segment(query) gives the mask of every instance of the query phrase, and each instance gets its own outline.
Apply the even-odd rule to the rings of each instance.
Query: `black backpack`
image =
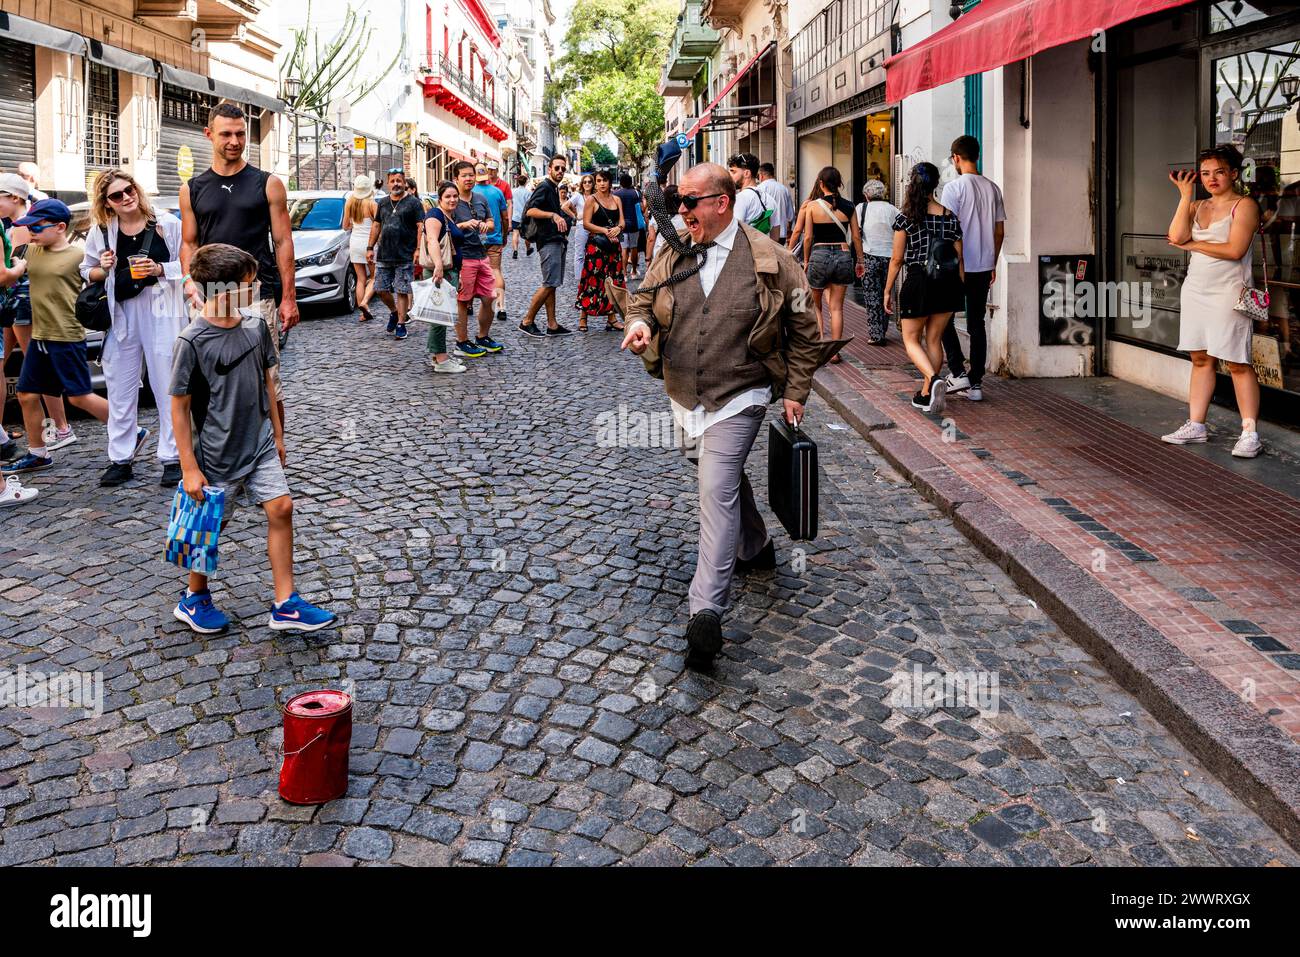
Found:
[[[942,228],[932,234],[925,264],[925,271],[928,278],[935,281],[960,279],[959,259],[954,241],[944,238]]]
[[[112,316],[108,301],[106,287],[106,279],[99,282],[87,282],[78,295],[75,307],[75,315],[82,326],[90,331],[107,332],[112,326]],[[153,241],[156,236],[156,221],[150,220],[146,225],[146,234],[142,254],[151,258]],[[104,248],[109,249],[108,226],[99,226],[104,239]]]

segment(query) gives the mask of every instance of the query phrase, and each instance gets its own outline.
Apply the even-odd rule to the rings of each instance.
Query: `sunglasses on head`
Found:
[[[717,198],[727,194],[722,193],[716,193],[696,196],[692,194],[679,194],[678,199],[679,205],[689,210],[695,209],[699,202],[706,199]]]
[[[395,168],[390,168],[385,172],[389,175],[403,173],[405,168],[401,167],[393,167]]]
[[[114,204],[122,202],[126,197],[135,195],[135,186],[129,185],[120,190],[106,194],[106,198],[109,202]]]

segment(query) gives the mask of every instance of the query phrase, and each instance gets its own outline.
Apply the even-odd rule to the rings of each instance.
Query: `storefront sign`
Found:
[[[1280,389],[1284,387],[1280,349],[1278,340],[1270,335],[1255,333],[1252,337],[1252,364],[1256,372],[1260,385]],[[1222,374],[1230,374],[1228,364],[1220,359],[1217,365],[1218,372]]]
[[[1180,312],[1181,287],[1186,274],[1189,254],[1170,246],[1167,236],[1150,234],[1124,234],[1121,238],[1121,278],[1126,281],[1149,284],[1152,308],[1174,313]]]
[[[367,147],[366,137],[362,136],[353,136],[353,149],[358,152],[365,152]]]

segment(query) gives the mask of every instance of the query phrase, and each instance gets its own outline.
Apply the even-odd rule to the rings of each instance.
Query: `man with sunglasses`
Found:
[[[743,468],[771,401],[781,397],[787,421],[801,421],[815,369],[843,344],[821,341],[803,270],[788,251],[736,216],[736,186],[725,167],[705,162],[689,168],[680,181],[678,204],[691,242],[681,253],[671,244],[654,257],[638,292],[627,295],[625,347],[642,356],[650,373],[663,379],[688,457],[698,460],[700,531],[698,561],[689,591],[688,668],[707,669],[722,648],[721,617],[729,606],[733,573],[776,568],[775,547],[757,507]]]
[[[522,217],[538,220],[537,233],[533,241],[538,248],[541,271],[541,285],[532,298],[526,314],[519,327],[523,334],[535,338],[569,334],[570,330],[556,321],[556,290],[563,284],[568,237],[569,222],[563,211],[558,189],[567,171],[568,162],[564,155],[555,155],[548,166],[548,174],[533,192]],[[536,328],[535,317],[544,305],[549,325],[544,332]]]
[[[17,387],[29,448],[25,455],[0,469],[5,476],[45,470],[53,465],[51,450],[44,445],[42,396],[60,397],[105,423],[110,412],[106,400],[93,393],[85,343],[85,333],[75,314],[76,299],[82,287],[81,264],[84,250],[68,241],[68,230],[72,215],[66,204],[56,198],[37,202],[13,225],[27,228],[31,236],[25,263],[31,286],[32,338],[25,355]]]

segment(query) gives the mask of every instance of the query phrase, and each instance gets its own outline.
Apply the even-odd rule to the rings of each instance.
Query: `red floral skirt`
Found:
[[[586,247],[582,271],[574,307],[590,316],[607,316],[615,312],[614,307],[605,291],[606,278],[612,278],[617,285],[624,286],[625,282],[622,269],[621,252],[617,246],[607,253],[589,241]]]

